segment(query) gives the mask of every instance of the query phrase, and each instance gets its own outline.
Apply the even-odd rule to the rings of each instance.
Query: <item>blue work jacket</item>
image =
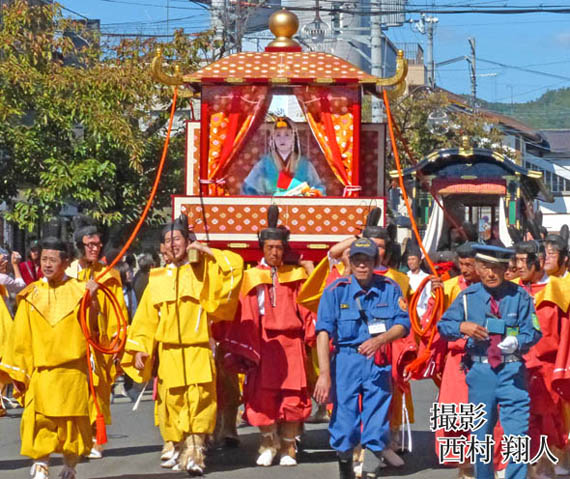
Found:
[[[371,285],[364,291],[353,275],[337,279],[324,290],[319,305],[316,332],[326,331],[333,340],[335,346],[357,346],[371,337],[368,326],[370,322],[383,319],[386,323],[386,330],[397,324],[402,325],[406,330],[406,335],[410,328],[410,322],[405,301],[400,288],[393,280],[374,273]],[[358,299],[363,311],[359,310]]]
[[[500,319],[505,321],[505,335],[517,336],[518,344],[518,353],[524,353],[541,338],[540,328],[536,316],[532,297],[521,287],[510,281],[504,281],[496,290],[494,295],[499,304]],[[446,339],[452,341],[464,337],[460,330],[460,324],[464,321],[470,321],[486,327],[490,318],[494,318],[491,312],[491,292],[481,283],[477,283],[470,286],[460,293],[437,324],[440,334]],[[470,353],[480,355],[486,355],[490,340],[478,341],[470,337],[467,342],[466,349]]]

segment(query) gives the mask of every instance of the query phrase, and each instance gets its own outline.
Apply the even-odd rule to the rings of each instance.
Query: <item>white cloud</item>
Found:
[[[570,32],[564,32],[557,34],[555,37],[556,42],[560,45],[564,47],[570,47]]]

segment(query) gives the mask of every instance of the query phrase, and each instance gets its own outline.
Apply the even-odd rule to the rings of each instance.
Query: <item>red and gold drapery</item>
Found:
[[[343,196],[357,196],[360,189],[359,174],[359,141],[361,117],[360,102],[360,91],[358,87],[308,87],[295,88],[295,94],[301,106],[311,130],[321,149],[329,165],[337,178],[345,186]]]
[[[202,192],[208,191],[209,196],[219,196],[227,194],[223,176],[232,159],[237,155],[246,142],[250,135],[264,118],[270,102],[271,97],[267,86],[213,86],[203,88],[201,124],[201,160],[200,171]]]

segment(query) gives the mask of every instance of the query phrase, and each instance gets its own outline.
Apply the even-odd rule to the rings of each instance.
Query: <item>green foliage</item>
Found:
[[[549,90],[536,100],[525,103],[493,103],[481,102],[482,106],[490,110],[510,116],[536,129],[561,129],[570,128],[570,88],[563,88],[556,90]]]
[[[129,223],[137,219],[146,201],[159,162],[172,94],[171,88],[157,84],[150,76],[149,65],[157,46],[156,42],[127,39],[107,46],[96,32],[88,30],[84,23],[63,18],[58,4],[33,6],[22,0],[3,7],[0,31],[0,198],[12,207],[6,218],[31,231],[40,220],[47,221],[57,215],[64,203],[72,203],[104,224]],[[184,73],[194,71],[214,49],[210,35],[190,38],[177,31],[172,42],[161,46],[164,55],[176,62]],[[171,141],[165,176],[162,181],[151,214],[151,220],[158,221],[160,209],[170,205],[170,195],[180,190],[183,183],[184,138],[181,130]],[[79,47],[72,40],[72,34],[80,35],[87,42]]]
[[[392,112],[396,122],[405,139],[415,161],[420,161],[431,152],[439,149],[461,147],[463,143],[463,138],[468,137],[471,147],[493,148],[505,153],[501,146],[502,134],[498,128],[477,112],[467,111],[458,105],[452,104],[443,92],[433,92],[427,89],[418,89],[391,105]],[[441,126],[435,126],[430,120],[429,116],[440,116],[445,113],[446,119]],[[411,166],[402,144],[398,146],[404,165]],[[388,168],[396,168],[392,163]],[[392,157],[387,160],[393,162]]]

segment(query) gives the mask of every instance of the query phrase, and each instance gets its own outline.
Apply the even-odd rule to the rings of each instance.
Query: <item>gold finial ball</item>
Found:
[[[284,37],[289,38],[293,37],[298,30],[299,26],[299,21],[297,16],[293,13],[285,9],[281,9],[272,14],[269,19],[269,27],[272,33],[277,37]]]

